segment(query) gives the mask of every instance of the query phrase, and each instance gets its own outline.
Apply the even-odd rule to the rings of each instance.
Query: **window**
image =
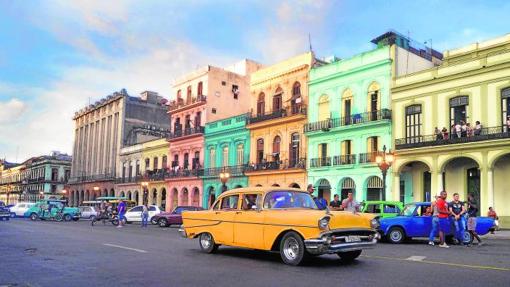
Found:
[[[232,91],[234,99],[238,99],[238,96],[240,92],[239,89],[238,85],[232,85]]]
[[[257,163],[262,163],[262,162],[264,158],[264,140],[262,139],[258,139],[257,142],[257,155],[256,153],[257,159]]]
[[[450,128],[455,125],[457,124],[461,124],[461,122],[467,122],[468,118],[467,113],[467,108],[469,104],[469,100],[468,96],[457,96],[459,97],[451,98],[449,102],[450,108]]]
[[[148,210],[149,211],[156,211],[156,207],[154,206],[150,206]]]
[[[192,164],[192,168],[195,169],[199,168],[200,164],[200,152],[198,151],[197,150],[194,154],[193,162]]]
[[[323,143],[318,145],[319,149],[318,152],[319,158],[324,158],[328,156],[328,154],[327,147],[328,147],[327,143]]]
[[[344,125],[348,125],[352,124],[351,116],[352,108],[352,99],[353,97],[352,92],[349,88],[343,92],[342,97],[342,111],[343,123]]]
[[[153,159],[153,170],[157,170],[158,168],[158,159],[159,158],[155,157]]]
[[[196,113],[195,118],[195,119],[194,123],[195,127],[200,127],[201,125],[201,113],[200,111]]]
[[[275,95],[273,97],[273,112],[274,112],[278,111],[282,109],[282,96],[283,92],[281,88],[278,88],[276,91]]]
[[[52,168],[51,171],[51,180],[54,181],[58,181],[58,169],[56,168]]]
[[[300,138],[299,133],[293,133],[292,135],[291,133],[290,146],[289,152],[290,154],[289,161],[290,167],[294,167],[298,164],[299,160],[300,152],[299,154],[300,144]]]
[[[239,165],[243,165],[244,163],[244,145],[242,144],[238,144],[237,147],[237,160],[236,164]]]
[[[216,201],[212,208],[214,210],[218,210],[220,206],[220,202],[218,201]]]
[[[181,92],[180,88],[177,92],[177,98],[178,100],[181,99],[182,95],[181,96]]]
[[[257,206],[258,198],[259,200],[259,195],[257,194],[244,194],[242,198],[242,209],[245,210],[256,210]]]
[[[384,213],[396,213],[396,214],[400,213],[400,211],[399,207],[393,204],[384,204],[383,211],[384,209]]]
[[[181,129],[182,129],[182,127],[180,123],[180,119],[179,117],[175,119],[174,124],[174,133],[180,133]]]
[[[183,167],[184,169],[188,169],[189,167],[189,153],[185,153],[183,159]]]
[[[224,81],[221,82],[222,86],[226,86],[226,82]]]
[[[138,206],[134,207],[130,210],[128,211],[131,212],[142,212],[143,207],[141,206]]]
[[[198,84],[197,91],[197,96],[202,96],[203,94],[203,82],[199,82]]]
[[[138,160],[136,160],[136,167],[135,171],[137,176],[140,175],[140,161]]]
[[[293,85],[292,91],[292,95],[295,96],[300,96],[301,94],[301,89],[300,91],[301,86],[299,82],[295,82]]]
[[[291,191],[274,191],[269,193],[265,197],[263,207],[269,209],[292,208],[297,208],[318,209],[312,198],[308,193]]]
[[[367,213],[377,213],[377,214],[381,213],[380,209],[380,205],[378,204],[368,204],[364,212]]]
[[[215,114],[216,114],[216,108],[212,108],[212,113]]]
[[[175,167],[179,165],[179,157],[176,153],[174,156],[174,159],[172,163],[172,167]]]
[[[374,121],[378,119],[377,113],[378,115],[378,110],[380,110],[380,98],[379,100],[380,94],[380,87],[378,83],[374,82],[369,86],[368,93],[368,111],[370,114],[370,121]]]
[[[276,136],[273,141],[273,157],[274,161],[279,161],[280,157],[280,146],[281,140],[280,136]]]
[[[376,136],[372,136],[374,137],[369,137],[367,140],[367,153],[373,153],[378,151],[378,137]]]
[[[167,168],[167,157],[165,154],[162,158],[162,167],[163,169]]]
[[[420,141],[422,121],[421,117],[422,109],[421,105],[412,105],[405,108],[405,135],[407,143],[414,143]]]
[[[222,199],[221,204],[221,209],[224,210],[228,210],[237,209],[238,203],[239,195],[235,194],[237,195],[231,195],[226,197]]]
[[[261,92],[258,97],[257,102],[257,115],[263,115],[265,112],[265,94],[262,92]]]
[[[228,148],[226,145],[224,148],[223,146],[222,155],[222,166],[224,167],[228,166],[228,152],[229,154]]]
[[[318,109],[318,121],[322,121],[326,120],[330,118],[329,103],[329,98],[327,95],[323,95],[319,98]]]
[[[123,180],[125,178],[126,170],[126,162],[123,162],[122,167],[122,176]]]
[[[185,118],[185,130],[189,130],[191,127],[191,117],[190,115],[186,115]]]
[[[501,106],[502,122],[502,126],[507,126],[508,130],[508,126],[507,122],[509,118],[510,114],[510,87],[506,88],[501,91]]]
[[[214,168],[216,166],[216,162],[215,149],[211,148],[209,151],[209,164],[211,168]]]

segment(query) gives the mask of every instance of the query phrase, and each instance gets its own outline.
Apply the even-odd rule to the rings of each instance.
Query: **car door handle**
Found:
[[[242,214],[242,212],[241,211],[237,211],[236,214]]]
[[[220,214],[220,212],[218,211],[216,211],[215,214]]]

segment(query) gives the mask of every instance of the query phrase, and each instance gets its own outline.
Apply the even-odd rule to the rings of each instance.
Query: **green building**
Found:
[[[228,189],[248,186],[248,179],[244,172],[249,160],[250,144],[250,132],[246,129],[247,119],[247,115],[241,115],[209,123],[205,125],[205,140],[204,169],[202,177],[204,190],[203,201],[203,206],[207,207],[214,202],[215,198],[222,192],[223,188],[220,178],[220,173],[228,173],[229,177],[226,185]]]
[[[352,191],[358,201],[391,198],[391,168],[388,172],[386,187],[386,195],[383,195],[383,181],[380,169],[375,161],[376,157],[383,147],[392,148],[391,96],[390,94],[391,84],[394,77],[434,66],[434,61],[439,61],[432,56],[430,49],[420,46],[396,32],[390,31],[373,40],[376,48],[348,59],[339,60],[335,59],[328,64],[316,67],[310,71],[308,124],[304,127],[308,143],[308,182],[317,187],[319,195],[329,200],[336,194],[340,194],[341,198],[345,198],[348,192]]]

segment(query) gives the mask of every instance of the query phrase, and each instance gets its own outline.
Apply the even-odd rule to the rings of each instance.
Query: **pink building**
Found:
[[[231,117],[249,111],[249,88],[250,74],[261,68],[260,64],[250,60],[244,60],[224,69],[212,66],[207,66],[197,70],[179,79],[174,83],[173,90],[175,97],[169,107],[169,111],[171,122],[170,150],[169,155],[170,165],[170,176],[165,180],[170,193],[166,204],[172,209],[178,205],[192,205],[197,206],[201,205],[203,193],[202,180],[200,176],[204,157],[204,129],[205,123]]]

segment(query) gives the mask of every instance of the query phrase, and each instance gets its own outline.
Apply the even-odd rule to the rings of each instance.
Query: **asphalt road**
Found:
[[[154,226],[144,229],[134,224],[118,230],[110,224],[91,227],[88,221],[74,222],[32,222],[21,218],[7,222],[0,222],[0,286],[243,286],[439,286],[510,286],[510,240],[500,239],[488,239],[485,246],[468,248],[455,246],[447,250],[429,246],[420,241],[400,245],[380,244],[374,249],[365,251],[359,259],[351,264],[342,264],[338,257],[331,255],[314,258],[307,266],[294,267],[282,265],[279,254],[225,247],[221,247],[216,255],[200,253],[197,241],[184,239],[179,236],[176,228],[161,228]]]

